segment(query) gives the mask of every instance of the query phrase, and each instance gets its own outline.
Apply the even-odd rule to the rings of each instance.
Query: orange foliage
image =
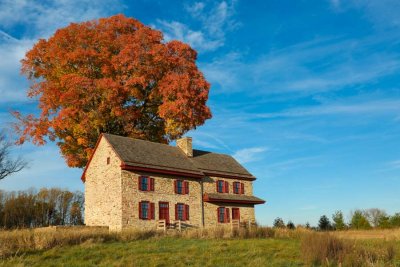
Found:
[[[144,25],[137,20],[120,15],[77,24],[73,23],[67,27],[59,30],[48,40],[40,39],[22,60],[22,71],[32,82],[27,96],[39,99],[40,116],[37,118],[32,115],[24,116],[17,112],[13,113],[19,121],[15,128],[20,135],[19,143],[29,140],[36,144],[44,144],[47,139],[56,140],[62,154],[70,167],[84,167],[92,152],[97,139],[101,133],[109,133],[161,142],[167,142],[181,136],[189,130],[203,124],[205,120],[211,118],[211,113],[206,104],[210,86],[196,66],[197,53],[188,45],[178,41],[164,42],[162,33]]]

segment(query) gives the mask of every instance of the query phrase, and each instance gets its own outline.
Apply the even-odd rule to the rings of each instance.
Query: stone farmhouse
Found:
[[[97,143],[95,150],[82,175],[82,179],[85,183],[85,225],[90,226],[108,226],[110,230],[120,230],[130,227],[145,229],[155,229],[161,220],[166,225],[171,225],[178,222],[191,227],[210,227],[229,225],[232,221],[249,222],[255,222],[255,214],[254,205],[266,203],[261,199],[253,196],[253,182],[256,178],[251,174],[232,157],[227,155],[192,149],[192,140],[189,136],[178,140],[175,146],[108,134],[102,134]]]

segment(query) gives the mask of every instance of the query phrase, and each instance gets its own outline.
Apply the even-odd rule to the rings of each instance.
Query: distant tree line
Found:
[[[358,229],[363,229],[365,230],[375,228],[385,229],[394,228],[400,227],[400,213],[396,213],[393,215],[388,215],[383,209],[371,208],[373,209],[360,210],[356,210],[350,213],[350,220],[347,222],[345,221],[343,213],[340,211],[336,211],[332,216],[332,222],[326,215],[322,215],[319,220],[317,227],[311,227],[309,223],[306,223],[306,225],[299,225],[298,227],[308,228],[316,230],[324,231],[335,230]],[[284,228],[293,229],[295,228],[294,224],[291,220],[287,224],[279,217],[274,220],[273,226],[277,228]]]
[[[55,188],[48,189],[43,188],[38,191],[33,189],[22,191],[17,191],[8,192],[0,190],[0,228],[10,229],[17,228],[43,227],[53,225],[83,225],[83,211],[84,197],[82,192],[72,192]]]

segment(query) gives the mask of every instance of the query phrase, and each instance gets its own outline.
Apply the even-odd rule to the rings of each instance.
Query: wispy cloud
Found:
[[[261,154],[268,150],[267,149],[266,147],[253,147],[251,148],[247,148],[236,151],[233,156],[235,159],[244,164],[245,163],[253,162],[261,159],[262,157],[262,155]]]
[[[6,29],[16,26],[29,25],[29,30],[25,31],[25,35],[34,38],[38,36],[43,37],[47,37],[54,32],[55,29],[65,26],[72,22],[84,21],[97,18],[121,10],[123,6],[120,1],[106,0],[100,0],[95,2],[88,0],[59,0],[51,1],[29,0],[4,0],[0,2],[0,25]]]
[[[93,19],[110,14],[113,11],[122,9],[122,5],[115,1],[107,0],[100,0],[94,5],[92,1],[86,0],[76,0],[68,1],[62,0],[50,1],[32,1],[22,0],[18,1],[8,0],[0,1],[0,89],[0,103],[15,102],[27,102],[26,94],[27,82],[20,74],[20,61],[24,56],[27,51],[31,48],[38,38],[48,38],[56,29],[67,25],[72,22],[78,22]],[[22,27],[26,27],[26,31],[21,30],[21,36],[17,38],[10,35],[6,31],[15,27]]]
[[[197,2],[193,5],[185,7],[190,16],[199,22],[201,26],[197,29],[193,29],[184,23],[177,21],[158,20],[155,27],[162,30],[167,41],[175,39],[188,43],[196,49],[202,51],[213,51],[224,45],[225,41],[226,33],[236,28],[240,24],[233,19],[235,12],[235,1],[222,1],[218,3],[213,3]]]
[[[224,93],[249,91],[248,85],[252,84],[251,94],[290,94],[294,93],[303,94],[314,94],[320,92],[337,91],[353,86],[358,86],[395,73],[400,70],[400,54],[379,51],[371,54],[381,42],[386,41],[391,37],[394,41],[397,37],[392,36],[380,37],[375,36],[362,39],[347,39],[339,38],[317,39],[301,43],[277,50],[271,48],[269,52],[251,61],[245,54],[233,53],[217,58],[211,62],[202,64],[202,70],[214,86],[214,90]]]

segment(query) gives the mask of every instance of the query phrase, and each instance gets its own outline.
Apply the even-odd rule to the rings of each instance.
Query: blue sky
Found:
[[[274,218],[279,217],[299,223],[309,222],[315,225],[322,214],[330,216],[336,210],[341,210],[347,215],[356,208],[383,208],[389,213],[400,212],[400,40],[400,2],[395,0],[257,1],[122,1],[100,0],[94,5],[88,0],[52,1],[0,0],[0,123],[6,126],[13,120],[7,110],[16,109],[26,112],[37,112],[36,102],[25,97],[28,82],[19,73],[19,61],[38,38],[48,38],[58,28],[73,22],[88,20],[120,13],[136,18],[146,24],[163,31],[166,40],[178,39],[191,44],[199,53],[198,64],[212,85],[209,101],[214,116],[205,125],[187,134],[193,137],[195,148],[231,154],[258,178],[254,185],[254,194],[265,199],[267,203],[256,208],[258,221],[271,226]],[[15,150],[16,154],[23,153],[30,162],[29,168],[0,182],[0,189],[15,190],[55,186],[72,190],[84,190],[80,180],[81,170],[67,168],[55,145],[50,143],[39,148],[27,143]]]

